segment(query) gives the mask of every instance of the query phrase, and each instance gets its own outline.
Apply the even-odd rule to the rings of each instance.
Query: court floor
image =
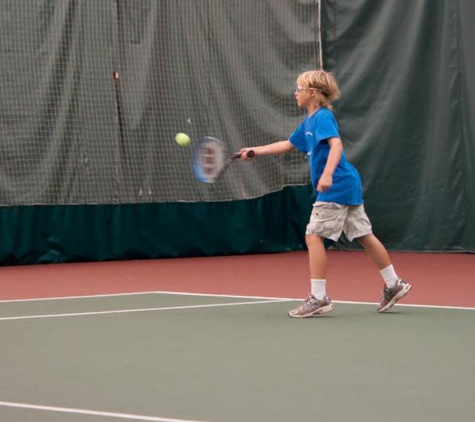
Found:
[[[282,422],[305,420],[363,421],[472,421],[475,413],[475,352],[475,308],[399,305],[386,314],[377,314],[374,304],[338,302],[334,312],[319,318],[296,320],[286,317],[287,310],[299,304],[295,298],[149,291],[135,293],[7,299],[0,302],[0,335],[3,340],[0,352],[0,420],[8,422],[105,422],[111,420],[185,422]]]

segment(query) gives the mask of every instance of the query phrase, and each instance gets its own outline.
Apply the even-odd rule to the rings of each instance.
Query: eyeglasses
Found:
[[[295,94],[299,94],[302,90],[307,90],[305,89],[311,90],[315,90],[319,92],[326,97],[328,97],[328,94],[324,93],[321,89],[308,87],[304,87],[297,85],[294,92]]]
[[[306,89],[310,90],[317,89],[315,88],[307,87],[303,87],[298,85],[295,88],[295,89],[294,93],[297,94],[301,92],[302,90],[306,90]],[[317,90],[320,92],[321,92],[318,88]]]

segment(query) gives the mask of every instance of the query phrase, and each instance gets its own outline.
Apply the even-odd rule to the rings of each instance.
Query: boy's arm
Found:
[[[324,192],[328,190],[332,186],[333,182],[333,174],[341,158],[343,151],[343,146],[340,138],[331,138],[327,140],[330,147],[330,150],[326,164],[322,174],[318,182],[316,191],[320,192]]]
[[[246,154],[247,151],[252,150],[255,152],[254,156],[277,155],[284,154],[291,151],[296,147],[288,140],[284,140],[261,146],[244,148],[240,150],[241,154],[241,159],[245,160],[250,159]]]

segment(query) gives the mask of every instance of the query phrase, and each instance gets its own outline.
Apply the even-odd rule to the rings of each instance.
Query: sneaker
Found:
[[[386,311],[392,307],[396,303],[406,295],[412,288],[410,284],[401,279],[400,279],[393,288],[388,288],[385,284],[382,294],[382,299],[378,308],[378,312],[382,313]]]
[[[305,318],[310,317],[327,313],[334,309],[334,306],[330,298],[327,296],[322,300],[317,300],[314,296],[310,294],[304,302],[297,308],[288,312],[288,315],[292,318]]]

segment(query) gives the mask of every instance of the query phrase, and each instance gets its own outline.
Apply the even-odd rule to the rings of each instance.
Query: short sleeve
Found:
[[[302,123],[296,128],[294,132],[290,135],[289,140],[292,144],[302,152],[305,153],[307,152],[307,144],[305,135],[304,124]]]
[[[322,115],[318,120],[315,130],[315,137],[317,142],[335,137],[340,139],[340,136],[337,122],[335,117],[331,111],[328,111]]]

